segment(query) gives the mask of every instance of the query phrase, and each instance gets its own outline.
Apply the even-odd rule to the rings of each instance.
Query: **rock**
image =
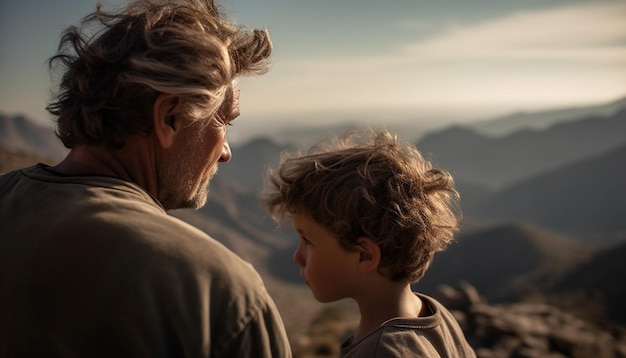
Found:
[[[463,311],[474,305],[486,303],[485,299],[479,295],[478,291],[470,284],[463,281],[459,283],[458,288],[454,288],[448,285],[440,285],[436,295],[438,300],[449,309],[454,310],[459,310]]]
[[[612,333],[547,304],[524,302],[490,305],[481,297],[473,286],[465,282],[456,287],[442,286],[434,296],[456,316],[471,345],[475,348],[478,358],[589,358],[626,358],[626,335],[623,330]]]

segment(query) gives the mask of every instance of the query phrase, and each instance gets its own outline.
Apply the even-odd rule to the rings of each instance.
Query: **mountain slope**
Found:
[[[596,117],[574,122],[560,124],[543,131],[521,131],[502,138],[485,137],[466,128],[456,127],[428,135],[417,143],[418,148],[433,159],[436,164],[452,171],[458,181],[471,183],[494,188],[501,188],[532,177],[553,169],[596,156],[614,149],[626,143],[626,109],[608,118]]]
[[[529,222],[541,227],[560,232],[596,245],[605,242],[612,242],[623,238],[626,233],[626,191],[626,164],[626,144],[607,154],[571,165],[504,189],[491,197],[478,208],[465,207],[465,216],[492,221],[521,220]]]
[[[589,258],[591,250],[558,235],[523,224],[512,223],[500,226],[492,227],[463,234],[447,250],[436,255],[430,268],[423,279],[417,283],[416,288],[431,293],[436,291],[439,284],[455,285],[458,281],[466,281],[475,286],[482,295],[486,296],[488,300],[518,300],[528,295],[548,289],[561,277]]]
[[[626,308],[623,303],[626,298],[626,285],[623,284],[623,279],[626,275],[626,243],[623,239],[620,244],[603,250],[594,255],[593,259],[579,266],[557,283],[552,291],[562,293],[572,292],[584,295],[584,297],[591,301],[600,301],[601,305],[605,307],[608,314],[611,320],[626,324]]]

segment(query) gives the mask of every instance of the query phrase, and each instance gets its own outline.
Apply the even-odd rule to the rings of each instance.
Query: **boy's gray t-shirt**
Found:
[[[420,357],[475,358],[476,354],[467,341],[457,321],[443,305],[433,298],[423,294],[415,293],[430,310],[430,315],[413,319],[396,318],[386,322],[359,342],[353,344],[351,336],[341,344],[341,358],[397,358]]]

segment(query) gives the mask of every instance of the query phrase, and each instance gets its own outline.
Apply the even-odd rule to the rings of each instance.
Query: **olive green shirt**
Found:
[[[201,231],[167,214],[158,202],[137,185],[119,179],[97,176],[59,176],[40,165],[0,175],[0,357],[291,357],[290,348],[281,318],[260,277],[252,267],[224,246]]]

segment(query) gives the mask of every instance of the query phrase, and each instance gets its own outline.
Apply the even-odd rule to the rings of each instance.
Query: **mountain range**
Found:
[[[599,303],[617,322],[626,324],[626,315],[620,304],[626,298],[622,278],[626,271],[623,258],[626,247],[626,190],[622,183],[626,182],[626,112],[622,108],[602,116],[597,114],[573,120],[564,120],[542,129],[524,129],[497,137],[478,132],[470,126],[455,126],[427,133],[414,143],[437,164],[452,171],[459,189],[464,218],[461,234],[447,250],[437,254],[427,275],[414,287],[429,294],[440,284],[454,284],[459,281],[469,281],[490,301],[510,301],[543,298],[557,304],[576,302],[579,309],[589,302]],[[171,213],[217,238],[256,267],[276,300],[290,332],[301,333],[321,308],[301,280],[291,257],[297,244],[296,235],[291,226],[278,227],[258,203],[257,195],[268,167],[276,163],[282,151],[292,147],[268,137],[259,137],[233,148],[233,160],[221,166],[211,185],[208,204],[198,211],[178,210]],[[0,116],[0,173],[38,162],[54,163],[68,151],[58,143],[51,128],[37,127],[23,117]]]
[[[437,164],[451,171],[460,190],[464,216],[469,219],[484,222],[522,221],[566,235],[590,245],[601,245],[613,243],[626,237],[626,191],[622,185],[626,179],[626,107],[605,117],[591,117],[559,123],[542,130],[525,129],[502,137],[493,137],[478,133],[471,128],[456,126],[429,134],[417,142],[416,146]]]
[[[494,137],[483,135],[468,127],[455,126],[427,135],[417,142],[417,148],[429,155],[436,164],[453,171],[457,181],[497,189],[527,180],[552,170],[605,154],[626,143],[626,106],[621,110],[607,117],[588,117],[574,121],[559,123],[542,130],[524,129],[502,137]]]
[[[502,117],[475,122],[469,126],[479,133],[490,136],[504,136],[525,129],[544,130],[556,124],[579,120],[591,117],[609,117],[626,107],[626,98],[620,98],[620,99],[606,103],[588,106],[580,106],[533,112],[521,111]]]

